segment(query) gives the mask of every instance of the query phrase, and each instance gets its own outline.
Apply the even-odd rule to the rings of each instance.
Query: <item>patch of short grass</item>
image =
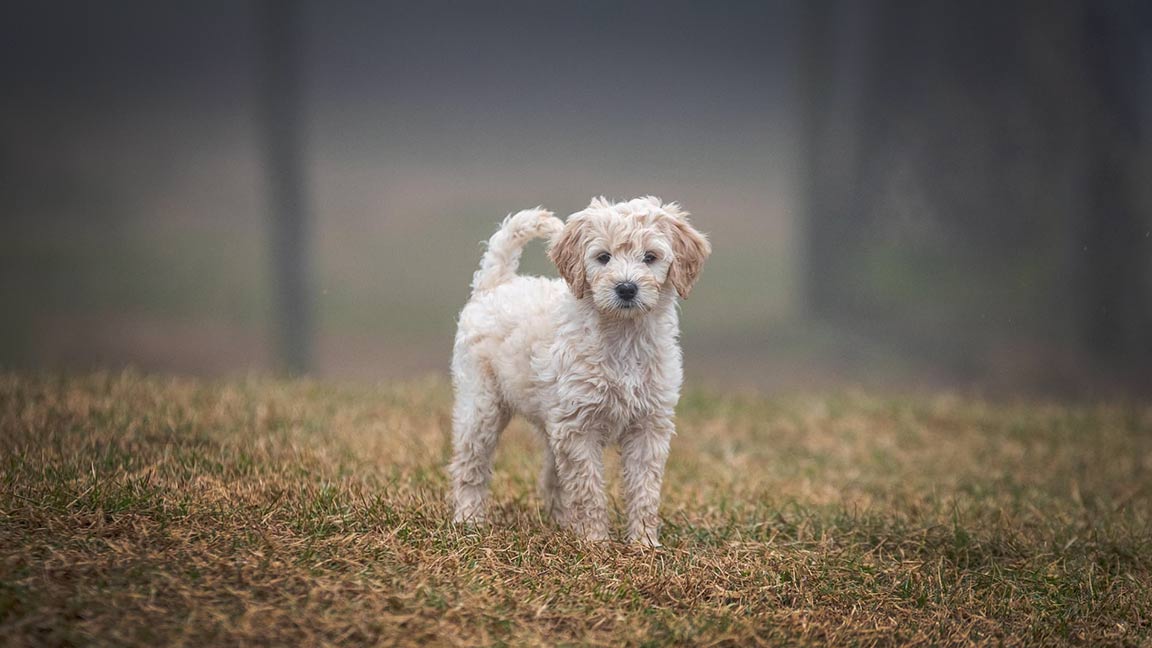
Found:
[[[666,482],[664,549],[577,543],[542,519],[533,485],[538,462],[530,431],[517,423],[505,434],[494,484],[494,526],[478,532],[451,526],[443,467],[449,450],[449,389],[436,380],[373,387],[265,380],[201,381],[123,373],[73,377],[17,375],[0,376],[0,636],[25,644],[439,643],[452,644],[1091,645],[1147,645],[1152,639],[1152,407],[1131,405],[994,404],[950,396],[898,400],[852,393],[769,399],[749,395],[685,394]]]

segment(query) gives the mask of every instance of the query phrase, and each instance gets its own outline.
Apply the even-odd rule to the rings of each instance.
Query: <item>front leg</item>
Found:
[[[554,456],[560,503],[559,518],[561,524],[584,539],[595,541],[608,540],[608,518],[604,482],[602,433],[599,426],[591,424],[591,417],[578,415],[552,422],[549,426],[548,439]]]
[[[544,452],[543,463],[539,483],[540,491],[546,513],[549,518],[560,524],[566,523],[561,495],[560,481],[557,473],[556,462],[551,443],[546,433],[541,433],[544,440]]]
[[[651,546],[660,546],[659,537],[660,520],[659,515],[660,493],[665,465],[669,452],[671,437],[675,434],[671,415],[660,414],[643,420],[627,428],[621,440],[621,460],[628,521],[628,541]]]

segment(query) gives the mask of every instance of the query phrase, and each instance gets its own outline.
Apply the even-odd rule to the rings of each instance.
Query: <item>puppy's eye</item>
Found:
[[[596,258],[597,261],[602,264],[607,264],[611,258],[611,254],[604,252],[599,255]]]
[[[643,262],[646,264],[651,264],[655,262],[658,258],[656,254],[652,252],[646,252],[643,258]]]

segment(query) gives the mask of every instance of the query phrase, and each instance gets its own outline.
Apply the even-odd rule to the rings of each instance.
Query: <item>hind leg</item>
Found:
[[[462,389],[458,387],[453,416],[453,458],[449,470],[453,483],[454,521],[458,523],[481,524],[486,523],[486,505],[489,485],[492,473],[492,460],[499,436],[509,421],[510,413],[500,401],[493,385],[479,384]]]

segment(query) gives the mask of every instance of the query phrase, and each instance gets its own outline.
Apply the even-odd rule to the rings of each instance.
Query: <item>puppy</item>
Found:
[[[659,497],[682,379],[682,356],[678,341],[677,296],[686,299],[712,249],[706,238],[689,224],[686,211],[652,196],[614,204],[600,197],[563,223],[541,207],[508,216],[491,239],[473,281],[471,298],[460,314],[452,361],[455,400],[453,418],[454,456],[450,466],[456,523],[485,523],[485,507],[496,441],[513,413],[520,413],[544,438],[545,456],[540,485],[551,518],[584,539],[598,541],[608,539],[609,527],[602,453],[608,443],[619,442],[630,541],[659,547]],[[515,275],[523,246],[534,237],[550,240],[549,254],[564,280]]]

